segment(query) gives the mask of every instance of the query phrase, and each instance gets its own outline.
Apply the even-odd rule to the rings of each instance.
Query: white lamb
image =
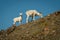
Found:
[[[22,13],[20,13],[20,16],[13,19],[14,23],[12,24],[16,24],[16,22],[22,23]]]
[[[37,16],[41,16],[41,19],[43,17],[41,13],[40,13],[35,10],[30,10],[26,11],[27,18],[26,19],[26,23],[28,23],[29,16],[31,16],[33,19],[34,21],[35,19],[36,14]]]

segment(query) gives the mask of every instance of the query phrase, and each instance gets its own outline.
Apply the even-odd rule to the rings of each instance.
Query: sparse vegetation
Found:
[[[39,19],[35,21],[30,22],[26,24],[22,24],[18,26],[17,27],[13,25],[13,26],[5,31],[3,30],[0,31],[0,40],[60,40],[60,11],[59,11],[57,12],[56,12],[52,14],[50,14],[50,15],[43,18]]]

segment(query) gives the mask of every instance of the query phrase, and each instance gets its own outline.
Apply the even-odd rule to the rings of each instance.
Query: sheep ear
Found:
[[[19,14],[22,15],[22,13]]]

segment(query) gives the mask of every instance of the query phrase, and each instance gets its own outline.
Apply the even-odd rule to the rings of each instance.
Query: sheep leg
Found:
[[[19,20],[19,24],[22,24],[22,20]]]
[[[22,20],[20,22],[22,25]]]
[[[22,24],[22,20],[20,23]]]
[[[26,21],[27,24],[28,22],[28,20],[29,16],[27,16]]]
[[[15,24],[15,23],[16,22],[12,23]]]
[[[33,16],[33,20],[35,20],[35,16]]]
[[[19,19],[19,24],[21,24],[20,20]]]

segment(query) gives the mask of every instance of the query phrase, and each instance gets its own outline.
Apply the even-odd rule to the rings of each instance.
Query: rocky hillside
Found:
[[[54,12],[54,13],[47,16],[43,18],[30,22],[29,23],[20,25],[16,27],[15,25],[14,25],[8,29],[4,31],[5,30],[1,30],[0,33],[0,40],[60,40],[60,11],[56,12]]]

